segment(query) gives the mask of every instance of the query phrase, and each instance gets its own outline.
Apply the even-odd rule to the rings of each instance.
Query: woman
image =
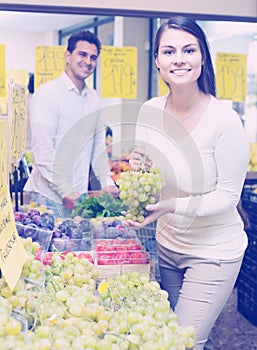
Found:
[[[179,16],[170,19],[161,25],[155,38],[154,51],[156,66],[162,78],[170,89],[166,96],[156,97],[146,102],[140,110],[136,131],[136,144],[130,156],[130,163],[134,169],[140,168],[142,163],[149,166],[151,162],[166,172],[166,185],[163,189],[159,201],[146,207],[149,213],[143,224],[128,220],[125,224],[139,228],[158,219],[156,237],[157,241],[162,288],[168,291],[171,304],[182,326],[193,325],[196,333],[196,343],[194,350],[211,349],[211,340],[207,341],[213,326],[230,295],[236,280],[247,244],[247,238],[237,207],[245,177],[249,158],[249,148],[246,136],[239,117],[234,110],[215,98],[215,78],[209,50],[205,35],[202,30],[193,20]]]

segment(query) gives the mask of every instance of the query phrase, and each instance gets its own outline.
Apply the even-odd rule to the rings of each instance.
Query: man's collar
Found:
[[[86,82],[85,83],[83,88],[81,94],[80,93],[78,89],[73,82],[66,73],[67,72],[63,72],[62,76],[68,91],[73,90],[78,94],[79,94],[83,96],[86,95],[88,88]]]

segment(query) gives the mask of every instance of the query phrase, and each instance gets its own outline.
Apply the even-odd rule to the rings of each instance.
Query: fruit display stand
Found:
[[[0,300],[1,315],[0,320],[0,333],[1,350],[14,349],[29,350],[33,349],[56,350],[64,349],[77,350],[91,349],[102,350],[106,349],[117,350],[147,350],[151,349],[172,350],[184,350],[194,345],[194,331],[192,327],[181,327],[174,312],[170,308],[166,292],[162,290],[158,282],[151,281],[148,273],[132,272],[121,272],[115,276],[99,279],[99,272],[98,267],[86,258],[77,256],[72,252],[63,253],[51,252],[52,260],[46,264],[36,255],[41,246],[30,237],[22,240],[29,257],[23,268],[21,277],[13,291],[10,290],[3,277],[0,278],[1,291]],[[39,287],[31,281],[39,281]],[[24,320],[31,320],[25,324]]]

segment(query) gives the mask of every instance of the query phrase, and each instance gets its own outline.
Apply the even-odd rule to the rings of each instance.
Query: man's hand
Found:
[[[103,188],[102,191],[102,192],[106,192],[110,194],[113,197],[118,197],[119,193],[119,188],[115,186],[107,186]]]
[[[76,192],[73,192],[71,193],[67,196],[62,199],[63,203],[64,206],[71,210],[75,209],[74,208],[74,203],[80,196],[80,194]]]

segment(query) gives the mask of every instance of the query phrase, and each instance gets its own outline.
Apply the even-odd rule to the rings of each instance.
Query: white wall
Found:
[[[79,7],[93,9],[111,9],[149,11],[159,11],[183,13],[204,14],[212,14],[238,16],[247,16],[252,17],[257,15],[257,4],[256,0],[200,0],[182,0],[178,1],[170,0],[150,0],[146,1],[134,0],[122,0],[124,1],[116,0],[89,0],[85,1],[79,0],[73,0],[71,5],[71,0],[54,0],[54,6]],[[2,0],[0,3],[11,4],[17,4],[42,5],[53,6],[53,0]]]
[[[16,69],[26,70],[29,72],[34,72],[35,68],[35,46],[41,46],[56,45],[58,44],[56,36],[54,33],[46,32],[46,33],[18,31],[10,30],[0,30],[0,44],[6,44],[6,69],[9,70],[18,70]]]

